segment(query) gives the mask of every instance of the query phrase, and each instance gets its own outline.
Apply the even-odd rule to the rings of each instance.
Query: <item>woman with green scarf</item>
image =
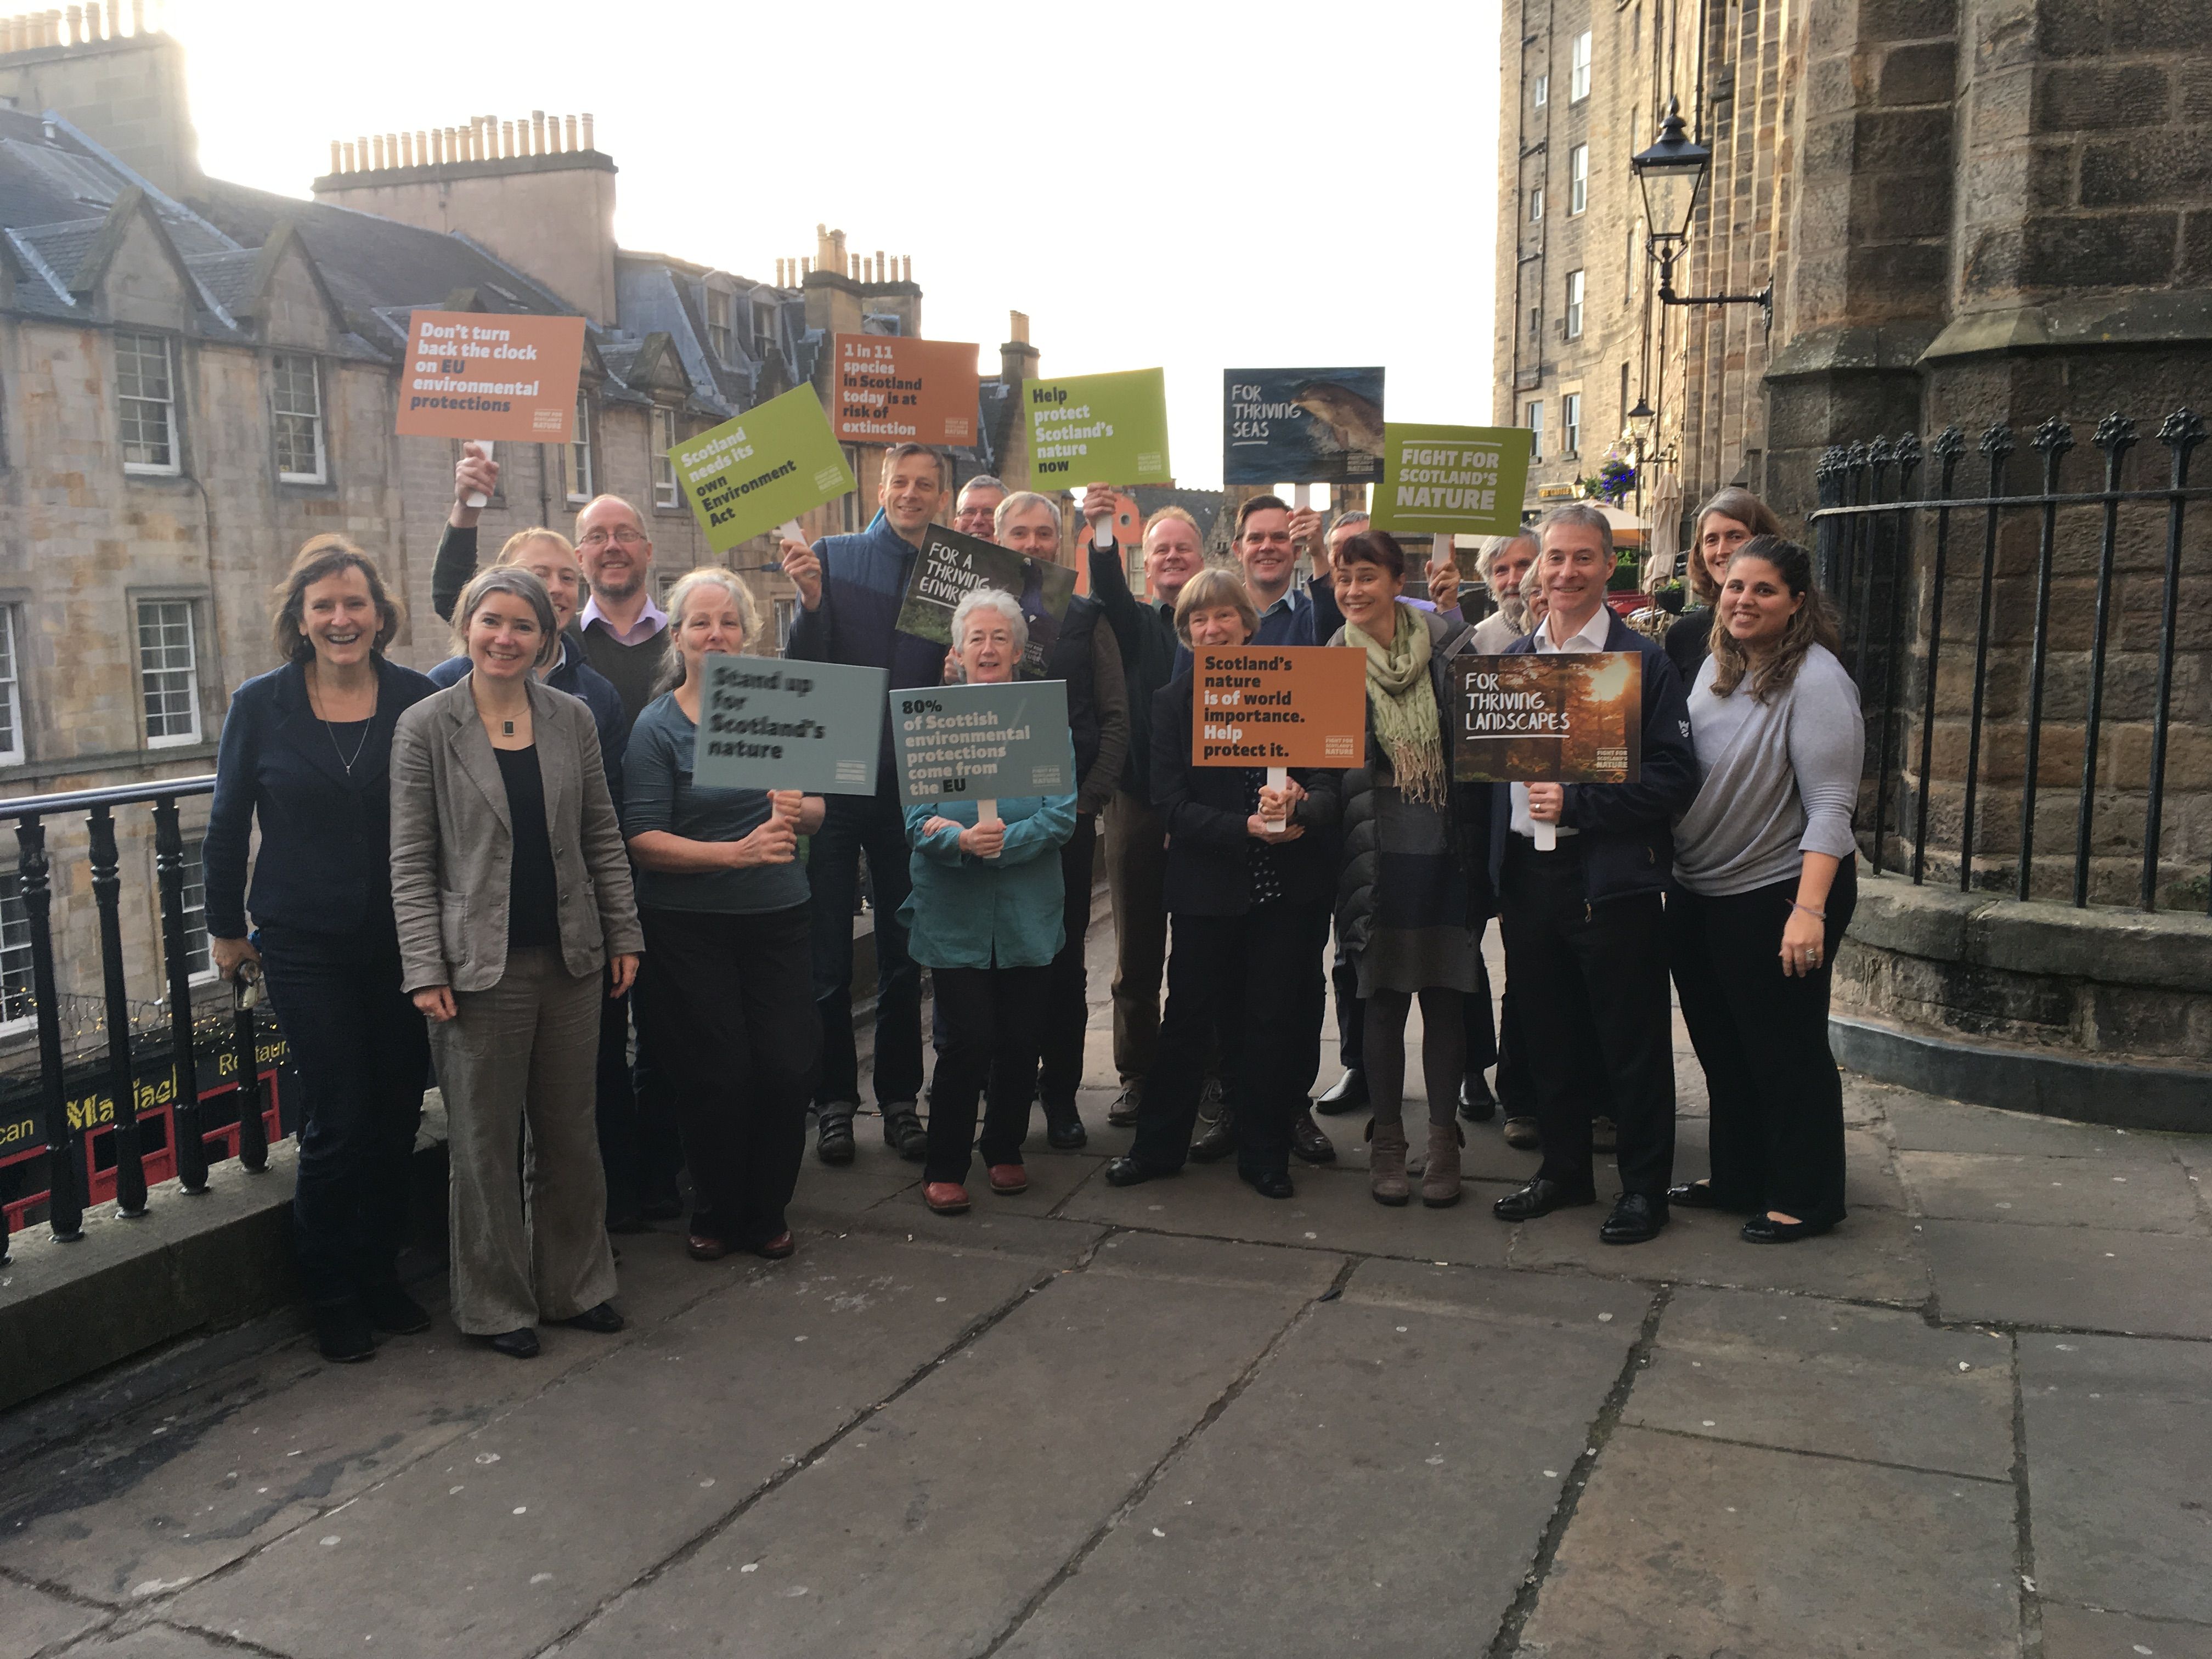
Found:
[[[1364,650],[1367,660],[1368,739],[1364,764],[1338,775],[1344,848],[1336,910],[1338,936],[1365,1001],[1364,1044],[1369,1088],[1371,1193],[1379,1203],[1401,1206],[1411,1199],[1404,1121],[1405,1028],[1414,999],[1420,1000],[1429,1127],[1420,1191],[1424,1204],[1437,1208],[1459,1200],[1462,1138],[1454,1115],[1464,1062],[1463,998],[1480,994],[1482,927],[1492,907],[1487,875],[1488,789],[1451,782],[1447,659],[1469,642],[1466,624],[1401,602],[1407,561],[1392,536],[1375,531],[1351,538],[1335,556],[1334,597],[1347,622],[1329,643]]]

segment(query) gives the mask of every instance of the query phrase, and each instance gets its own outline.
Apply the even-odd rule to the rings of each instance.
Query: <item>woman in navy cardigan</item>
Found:
[[[376,1329],[403,1334],[428,1328],[428,1315],[400,1288],[396,1263],[406,1202],[406,1179],[429,1060],[425,1023],[403,989],[389,872],[389,751],[397,716],[437,689],[425,676],[390,663],[382,653],[404,619],[371,557],[343,536],[323,535],[305,544],[276,593],[271,641],[285,665],[239,687],[222,731],[211,815],[204,849],[207,921],[215,964],[228,979],[258,964],[302,1087],[294,1228],[299,1263],[324,1356],[342,1362],[371,1358]],[[249,934],[247,867],[250,834],[257,818],[261,838],[252,872]]]

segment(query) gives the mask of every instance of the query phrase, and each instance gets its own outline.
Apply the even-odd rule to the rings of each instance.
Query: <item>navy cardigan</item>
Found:
[[[378,701],[349,777],[331,731],[312,712],[302,665],[294,662],[246,682],[234,694],[221,735],[216,788],[203,852],[206,926],[212,938],[240,938],[247,933],[247,864],[251,832],[258,817],[261,840],[253,864],[251,902],[254,924],[328,935],[350,935],[373,922],[392,927],[389,865],[389,759],[393,727],[401,711],[436,691],[429,678],[378,656],[374,660],[379,680]]]

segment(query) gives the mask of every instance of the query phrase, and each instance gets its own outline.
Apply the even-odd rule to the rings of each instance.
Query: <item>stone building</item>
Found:
[[[94,8],[0,21],[0,787],[17,797],[208,773],[230,691],[272,665],[266,598],[297,548],[314,533],[343,531],[374,551],[411,613],[394,657],[425,667],[449,654],[447,630],[428,605],[431,560],[450,501],[453,443],[393,435],[399,361],[413,307],[584,315],[590,325],[573,443],[501,447],[501,491],[483,516],[486,546],[532,523],[562,526],[594,492],[623,495],[646,511],[663,587],[710,554],[667,460],[674,444],[796,384],[826,390],[833,331],[918,332],[922,297],[907,262],[847,252],[843,232],[820,231],[814,254],[781,261],[773,283],[617,246],[612,233],[615,162],[596,147],[591,116],[491,124],[333,146],[333,170],[301,201],[208,178],[198,167],[179,42],[137,20],[118,31]],[[100,956],[82,819],[52,820],[58,971],[85,1030],[99,1020]],[[145,808],[121,811],[121,922],[131,994],[143,1006],[161,996],[152,847]],[[10,855],[0,859],[0,1045],[20,1041],[28,1012],[29,936]],[[989,382],[977,446],[958,458],[969,471],[1024,471],[1006,453],[1012,388]],[[810,534],[860,527],[873,511],[874,466],[853,452],[860,491],[807,516]],[[783,627],[792,596],[764,540],[732,555]],[[185,803],[193,905],[203,796]],[[1034,374],[1036,349],[1020,339],[1005,348],[1009,368]]]
[[[1941,487],[1937,434],[1960,428],[1948,544],[1931,511],[1816,523],[1812,533],[1844,605],[1870,735],[1862,845],[1888,870],[1919,867],[1922,878],[1864,903],[1838,992],[1869,1032],[1852,1061],[1923,1081],[1959,1038],[2021,1062],[2002,1088],[1948,1078],[1948,1093],[2094,1100],[2102,1091],[2167,1089],[2172,1066],[2212,1042],[2212,752],[2201,736],[2212,724],[2212,501],[2152,496],[2115,503],[2112,557],[2103,563],[2099,502],[1984,507],[1980,498],[2033,496],[2056,465],[2061,497],[2104,487],[2094,434],[2111,413],[2136,422],[2123,488],[2162,490],[2197,441],[2169,412],[2212,404],[2212,8],[2191,0],[1504,0],[1495,418],[1542,428],[1532,492],[1589,474],[1609,445],[1642,454],[1646,489],[1672,472],[1686,511],[1723,483],[1748,484],[1796,528],[1821,504],[1895,495],[1910,461],[1914,498]],[[1653,143],[1671,100],[1712,161],[1672,287],[1681,296],[1771,295],[1771,307],[1661,304],[1631,157]],[[2073,907],[2087,900],[2157,908],[2122,929]]]

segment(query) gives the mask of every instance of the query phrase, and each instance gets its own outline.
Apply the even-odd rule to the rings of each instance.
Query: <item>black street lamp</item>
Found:
[[[1772,313],[1772,282],[1756,294],[1680,296],[1673,292],[1671,266],[1686,244],[1698,201],[1711,163],[1711,149],[1688,137],[1677,100],[1671,97],[1658,140],[1630,161],[1644,198],[1649,251],[1659,262],[1661,271],[1656,297],[1668,306],[1758,304],[1771,331]]]

